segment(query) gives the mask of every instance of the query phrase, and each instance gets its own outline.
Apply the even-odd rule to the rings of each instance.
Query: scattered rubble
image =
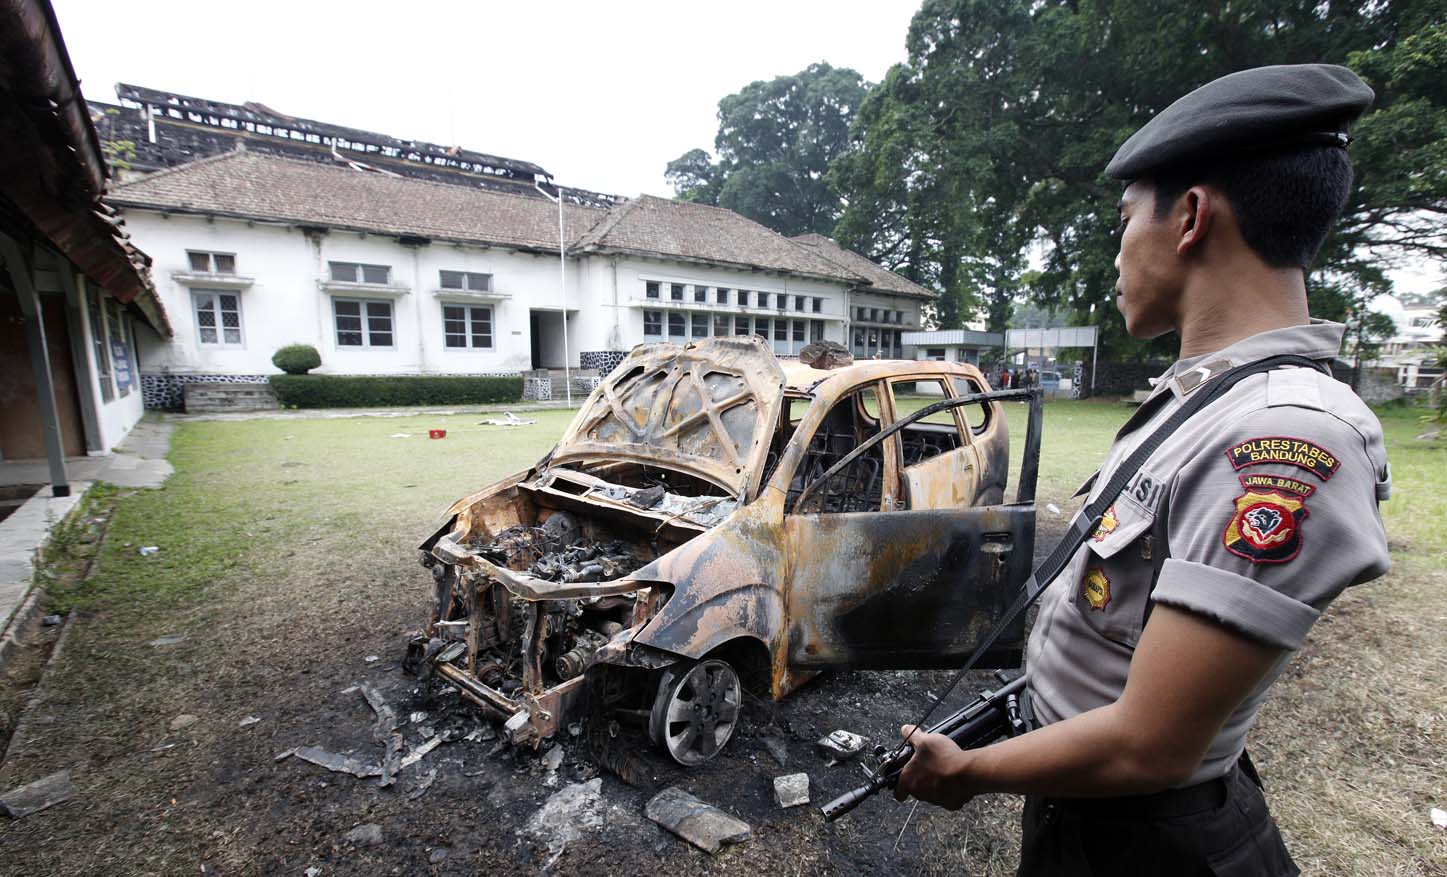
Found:
[[[442,742],[440,738],[435,737],[415,748],[409,753],[401,759],[400,766],[404,768],[416,763],[438,746]]]
[[[645,805],[645,815],[652,821],[707,852],[716,853],[723,846],[746,842],[752,838],[752,831],[748,824],[706,803],[677,787],[668,787],[656,795]]]
[[[785,741],[781,738],[773,735],[762,737],[762,744],[777,763],[782,767],[786,766],[787,760],[787,747]]]
[[[1431,808],[1430,813],[1430,818],[1433,825],[1439,829],[1447,830],[1447,811],[1439,808]]]
[[[12,789],[0,796],[0,812],[13,819],[18,819],[66,801],[76,794],[69,770],[64,770],[22,786]]]
[[[374,846],[383,843],[383,838],[381,826],[375,823],[367,823],[354,828],[344,835],[344,840],[359,846]]]
[[[554,746],[543,755],[541,760],[543,767],[549,771],[555,771],[561,766],[564,759],[564,751],[562,746]]]
[[[301,759],[335,772],[348,773],[359,778],[376,777],[383,775],[382,766],[363,762],[351,757],[338,755],[315,746],[304,746],[296,749],[293,754]]]
[[[256,724],[262,720],[258,717],[249,715],[238,722],[238,728],[246,728]]]
[[[157,546],[143,546],[138,549],[138,553],[142,556],[152,556],[158,554],[161,549]]]
[[[830,765],[852,759],[860,753],[864,747],[866,741],[862,736],[843,730],[836,730],[817,741],[816,747],[820,754],[830,760]]]
[[[47,627],[59,625],[63,619],[60,614],[48,614],[42,620],[42,625]]]
[[[170,731],[174,732],[182,730],[191,726],[200,721],[198,716],[190,714],[182,714],[177,716],[170,722],[169,727]]]
[[[809,803],[809,778],[806,772],[776,777],[773,782],[775,800],[779,807],[786,809],[792,807]]]
[[[429,863],[434,865],[439,864],[446,860],[450,854],[450,849],[445,847],[434,848],[429,857]]]
[[[148,642],[147,645],[154,647],[165,647],[179,644],[187,639],[186,635],[182,634],[169,634],[157,638]]]
[[[604,822],[603,810],[604,802],[601,792],[602,778],[596,778],[586,782],[568,785],[554,794],[529,818],[522,831],[547,847],[550,858],[544,869],[556,862],[568,844],[579,840],[585,832],[602,826]]]
[[[412,801],[417,799],[424,795],[437,778],[438,772],[436,768],[433,768],[416,783],[406,796],[408,801]]]
[[[356,686],[376,716],[372,730],[374,740],[384,745],[381,786],[386,787],[392,785],[401,766],[400,760],[403,741],[401,734],[397,732],[398,719],[395,712],[375,688],[364,683]]]
[[[492,418],[481,421],[478,425],[500,426],[504,426],[508,427],[530,425],[537,423],[536,419],[525,419],[519,418],[511,412],[504,412],[503,418]]]

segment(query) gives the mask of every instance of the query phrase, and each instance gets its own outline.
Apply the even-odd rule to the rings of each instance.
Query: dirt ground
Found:
[[[0,870],[20,874],[286,874],[553,873],[1014,873],[1019,800],[989,795],[956,814],[877,799],[830,826],[815,806],[859,782],[858,765],[826,766],[812,742],[837,727],[886,743],[948,679],[949,673],[840,673],[823,676],[780,705],[750,700],[740,732],[717,760],[687,773],[651,756],[648,788],[630,786],[590,764],[582,740],[565,736],[563,765],[549,773],[538,755],[498,746],[487,723],[449,697],[433,698],[398,666],[405,643],[424,615],[427,579],[412,550],[438,506],[436,496],[457,496],[516,466],[510,458],[484,473],[449,474],[392,510],[356,506],[308,486],[346,481],[349,471],[326,442],[302,451],[308,425],[286,425],[300,440],[280,453],[238,424],[207,424],[178,434],[176,483],[150,495],[120,497],[106,549],[91,572],[106,600],[78,608],[62,654],[35,686],[35,662],[10,685],[34,694],[0,773],[0,790],[70,767],[79,793],[74,801],[0,826]],[[1444,806],[1441,696],[1421,697],[1439,660],[1445,576],[1439,564],[1410,564],[1388,585],[1342,598],[1324,618],[1265,712],[1251,743],[1290,845],[1308,873],[1447,874],[1447,846],[1425,820],[1428,806]],[[355,685],[374,685],[403,718],[408,751],[427,739],[425,728],[446,739],[389,787],[277,755],[307,744],[378,761],[371,711]],[[754,839],[710,858],[644,818],[644,802],[666,785],[677,785],[749,822]],[[601,795],[563,833],[539,828],[552,796],[597,777]],[[775,775],[807,771],[814,805],[781,811],[771,800]],[[135,556],[163,510],[182,500],[195,516],[156,537],[174,539],[154,559]],[[1058,535],[1065,518],[1045,513],[1036,548],[1043,553]],[[345,838],[354,827],[375,823],[382,841],[370,846]],[[780,766],[762,742],[769,733],[783,737],[788,763]],[[1040,502],[1064,505],[1065,492],[1048,481]],[[201,580],[158,591],[181,568]],[[170,729],[180,715],[198,717],[189,727]],[[207,507],[220,484],[232,492]],[[281,505],[267,488],[283,485]]]

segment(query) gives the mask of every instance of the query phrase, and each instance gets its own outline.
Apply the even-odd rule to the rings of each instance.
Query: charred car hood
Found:
[[[624,460],[676,469],[706,479],[728,490],[734,497],[743,498],[763,465],[782,402],[784,373],[773,353],[757,336],[711,338],[683,346],[665,343],[637,346],[595,390],[564,435],[551,458],[552,464],[586,460]]]

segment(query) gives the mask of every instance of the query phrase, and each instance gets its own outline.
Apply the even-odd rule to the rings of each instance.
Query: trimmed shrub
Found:
[[[281,348],[272,356],[272,364],[276,367],[289,375],[303,375],[321,365],[321,358],[318,351],[310,345],[298,344],[292,344]]]
[[[275,375],[267,379],[282,406],[300,408],[353,407],[381,407],[446,404],[472,404],[516,402],[521,400],[523,384],[521,376],[349,376],[327,375]]]

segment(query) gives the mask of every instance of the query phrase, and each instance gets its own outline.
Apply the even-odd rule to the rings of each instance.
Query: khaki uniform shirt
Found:
[[[1226,722],[1186,786],[1227,773],[1236,761],[1267,690],[1329,602],[1346,587],[1379,577],[1390,567],[1386,539],[1377,506],[1391,492],[1381,424],[1349,387],[1312,368],[1282,368],[1246,378],[1183,424],[1148,460],[1111,507],[1102,523],[1046,594],[1028,644],[1026,665],[1037,718],[1047,725],[1117,701],[1123,690],[1133,654],[1153,602],[1198,614],[1282,651],[1284,656]],[[1312,324],[1259,333],[1216,353],[1177,362],[1158,380],[1153,393],[1119,433],[1102,468],[1086,487],[1092,501],[1132,450],[1210,377],[1236,366],[1285,353],[1326,360],[1338,353],[1344,326],[1315,320]],[[1157,551],[1169,550],[1152,592]],[[1162,533],[1153,526],[1159,514],[1167,515]]]

